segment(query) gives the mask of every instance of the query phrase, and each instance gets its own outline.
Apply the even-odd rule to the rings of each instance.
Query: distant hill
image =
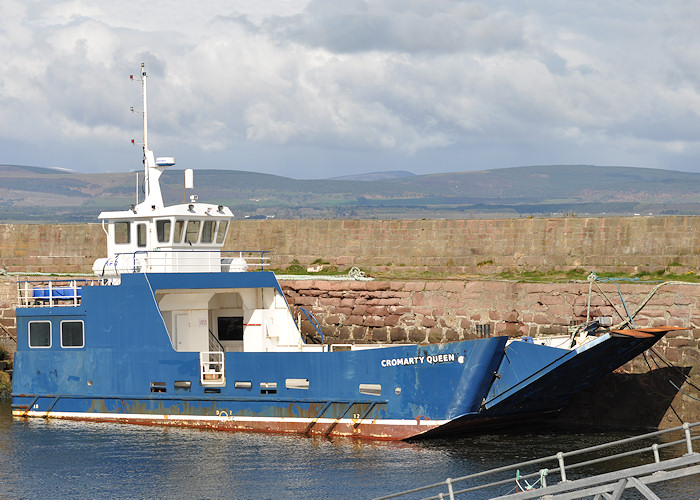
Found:
[[[359,174],[328,178],[330,180],[345,180],[368,181],[384,180],[404,177],[415,176],[413,173],[406,171],[384,171],[380,172],[376,172],[363,174]]]
[[[700,214],[700,174],[629,167],[578,165],[552,165],[507,168],[481,171],[418,175],[407,172],[378,172],[388,177],[371,179],[360,176],[342,179],[300,180],[280,176],[233,170],[195,170],[195,189],[184,191],[182,170],[166,170],[161,179],[166,203],[176,203],[196,193],[200,200],[230,206],[237,217],[318,218],[463,218],[531,216]],[[143,173],[129,173],[88,174],[29,166],[0,165],[0,222],[70,222],[95,221],[99,211],[123,209],[136,201],[136,192],[143,179]]]

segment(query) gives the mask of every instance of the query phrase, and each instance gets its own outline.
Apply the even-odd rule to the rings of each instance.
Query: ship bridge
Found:
[[[135,272],[216,272],[246,269],[245,260],[239,260],[243,255],[221,256],[230,220],[234,217],[228,207],[197,202],[194,195],[189,203],[164,207],[146,202],[136,205],[125,211],[105,212],[100,214],[107,239],[108,257],[96,261],[92,269],[98,277],[114,278],[124,273]]]

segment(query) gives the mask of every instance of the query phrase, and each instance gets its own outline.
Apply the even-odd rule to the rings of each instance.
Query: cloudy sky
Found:
[[[149,94],[149,144],[158,156],[176,156],[179,168],[218,168],[264,172],[298,178],[318,178],[385,170],[408,170],[418,174],[544,164],[624,165],[700,172],[700,2],[681,0],[572,1],[530,0],[509,1],[389,0],[230,0],[66,1],[0,0],[0,163],[66,168],[85,172],[128,171],[140,167],[140,150],[129,142],[141,136],[140,116],[128,110],[140,106],[140,84],[128,80],[146,62]]]

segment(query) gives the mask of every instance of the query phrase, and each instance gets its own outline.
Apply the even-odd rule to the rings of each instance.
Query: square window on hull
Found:
[[[68,348],[79,348],[84,347],[84,325],[83,321],[61,321],[61,347]]]
[[[33,321],[29,323],[29,346],[32,348],[47,348],[51,347],[51,322],[47,321]]]

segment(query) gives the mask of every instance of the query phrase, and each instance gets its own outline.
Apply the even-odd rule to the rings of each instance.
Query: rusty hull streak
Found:
[[[232,420],[226,416],[214,421],[202,420],[183,420],[165,415],[161,418],[146,418],[110,417],[110,413],[105,413],[100,418],[86,417],[51,415],[51,418],[74,421],[98,422],[167,427],[180,427],[223,431],[260,432],[278,434],[296,434],[304,436],[345,437],[386,441],[404,440],[418,436],[432,430],[438,426],[419,425],[399,425],[383,424],[375,419],[367,419],[355,427],[359,419],[353,419],[349,422],[338,422],[327,435],[328,428],[335,422],[326,422],[316,423],[308,434],[304,434],[309,422],[288,421],[274,422],[247,421],[243,422]],[[23,416],[15,418],[33,418]]]

